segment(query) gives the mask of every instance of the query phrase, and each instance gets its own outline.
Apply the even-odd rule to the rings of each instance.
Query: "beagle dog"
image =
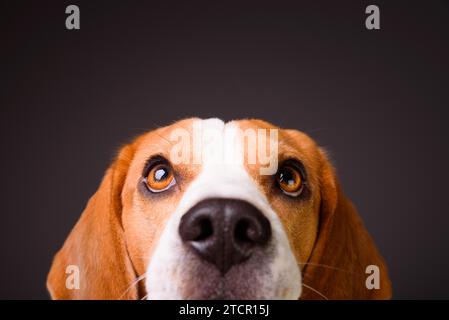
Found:
[[[92,196],[80,218],[54,259],[46,283],[52,299],[387,299],[391,297],[391,286],[384,261],[353,206],[343,193],[326,154],[310,137],[300,131],[283,129],[261,120],[244,120],[225,122],[218,119],[203,119],[192,118],[141,135],[122,148],[107,171],[96,193]]]

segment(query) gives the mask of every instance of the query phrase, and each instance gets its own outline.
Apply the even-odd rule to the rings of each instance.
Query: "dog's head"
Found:
[[[55,258],[48,279],[48,288],[53,298],[244,299],[351,298],[388,298],[391,294],[391,288],[383,261],[353,207],[341,192],[332,167],[321,149],[306,135],[298,131],[281,129],[260,120],[244,120],[225,123],[217,119],[189,119],[144,134],[122,149],[106,174],[98,190],[89,202],[79,221]],[[376,267],[379,279],[375,289],[367,285],[367,266]],[[69,266],[79,272],[79,286],[68,286]]]

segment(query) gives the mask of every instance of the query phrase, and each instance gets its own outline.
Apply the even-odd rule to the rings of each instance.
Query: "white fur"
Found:
[[[222,153],[223,157],[217,157],[216,153],[218,142],[210,139],[210,135],[203,135],[202,147],[203,151],[202,171],[185,192],[177,208],[170,217],[160,238],[146,273],[146,286],[148,294],[148,299],[186,299],[183,291],[186,279],[190,279],[186,273],[190,272],[188,263],[186,261],[188,254],[179,236],[178,229],[181,217],[193,206],[202,200],[213,197],[231,198],[245,200],[259,209],[270,221],[272,229],[272,250],[268,254],[272,254],[269,267],[271,276],[261,281],[263,285],[259,288],[261,297],[269,299],[297,299],[301,293],[301,275],[298,263],[293,255],[285,232],[278,216],[271,207],[265,196],[260,192],[257,186],[244,167],[242,154],[243,148],[236,136],[238,130],[234,123],[225,123],[218,119],[199,120],[203,129],[220,131]],[[197,281],[207,281],[207,273]]]

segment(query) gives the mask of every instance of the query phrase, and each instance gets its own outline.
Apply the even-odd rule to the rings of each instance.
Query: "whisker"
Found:
[[[326,268],[331,269],[348,273],[353,274],[354,274],[354,272],[340,268],[324,264],[320,264],[308,262],[306,263],[298,263],[301,265],[305,265],[303,266],[309,265],[313,266]]]
[[[316,293],[326,300],[329,300],[326,296],[317,290],[312,287],[307,285],[303,283],[302,284],[303,286]]]
[[[119,300],[123,300],[121,299],[128,293],[130,289],[136,285],[142,280],[146,278],[146,274],[144,274],[140,276],[135,279],[125,291],[119,298]]]
[[[148,298],[148,294],[145,295],[145,296],[140,299],[141,300],[146,300]]]

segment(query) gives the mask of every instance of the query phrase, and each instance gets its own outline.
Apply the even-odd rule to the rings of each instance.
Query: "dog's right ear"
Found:
[[[306,288],[301,298],[306,299],[322,298],[335,299],[391,299],[392,289],[385,262],[376,247],[373,240],[364,226],[354,206],[342,191],[335,174],[334,169],[324,153],[320,150],[322,159],[320,173],[321,204],[320,223],[317,240],[311,256],[304,270],[303,280],[311,289]],[[369,272],[377,272],[379,288],[368,286],[370,273],[366,273],[370,265],[374,267]]]
[[[138,295],[137,288],[129,288],[136,277],[135,271],[127,253],[121,220],[122,205],[121,200],[121,194],[128,169],[135,152],[137,141],[122,148],[112,165],[108,168],[99,188],[89,201],[79,220],[69,235],[62,248],[55,257],[47,281],[47,286],[52,299],[136,299]]]

